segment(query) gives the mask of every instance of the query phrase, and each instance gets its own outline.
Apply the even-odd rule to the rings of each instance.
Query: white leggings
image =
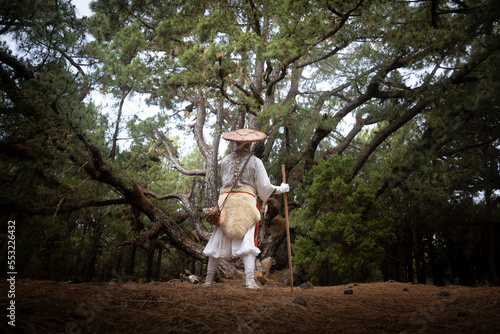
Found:
[[[255,263],[256,257],[254,254],[250,253],[242,256],[244,267],[245,272],[248,271],[252,271],[252,273],[255,269]],[[210,255],[207,267],[207,271],[216,271],[220,263],[221,259],[222,258],[215,258],[211,256]]]

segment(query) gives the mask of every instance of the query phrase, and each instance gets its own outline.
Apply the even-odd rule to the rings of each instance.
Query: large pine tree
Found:
[[[170,244],[200,260],[202,245],[191,234],[191,227],[200,241],[207,240],[210,231],[201,219],[200,210],[216,203],[220,136],[225,131],[245,126],[265,131],[269,137],[257,146],[255,153],[267,164],[272,181],[280,183],[280,164],[285,164],[295,203],[306,205],[304,175],[319,161],[337,154],[349,163],[341,176],[344,184],[367,183],[376,198],[383,202],[414,173],[438,157],[470,147],[484,147],[498,144],[498,29],[499,9],[494,0],[389,2],[385,1],[139,1],[109,0],[92,2],[93,17],[78,20],[69,1],[3,1],[0,34],[13,42],[3,44],[0,51],[2,103],[1,124],[2,178],[6,186],[1,205],[8,212],[58,214],[84,207],[128,204],[151,221],[142,233],[122,244],[139,243],[163,233]],[[176,150],[172,127],[183,130],[185,136],[193,139],[203,159],[193,166],[186,166]],[[141,97],[162,112],[147,120],[123,118],[123,103],[132,96]],[[118,101],[113,116],[103,115],[98,107],[84,99],[94,89]],[[160,181],[158,170],[166,166],[193,187],[181,190]],[[189,229],[172,218],[175,204],[165,204],[170,198],[181,204],[190,219]],[[119,137],[126,132],[134,139],[129,146],[119,145]],[[103,184],[102,192],[90,191],[94,183]],[[494,201],[496,185],[488,190]]]

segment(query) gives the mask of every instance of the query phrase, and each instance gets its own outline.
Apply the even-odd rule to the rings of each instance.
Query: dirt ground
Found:
[[[250,333],[500,333],[500,289],[494,286],[481,286],[477,287],[416,285],[406,283],[386,282],[325,287],[295,287],[292,292],[290,287],[277,283],[266,283],[259,291],[243,288],[243,280],[228,280],[217,283],[212,288],[204,288],[201,283],[193,284],[184,281],[141,283],[68,283],[17,279],[15,287],[15,327],[8,325],[9,318],[4,315],[0,326],[1,333]],[[7,299],[8,282],[3,278],[0,284],[2,292],[0,307],[5,313],[11,299]]]

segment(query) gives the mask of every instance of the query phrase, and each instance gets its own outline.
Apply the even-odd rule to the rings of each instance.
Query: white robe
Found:
[[[253,225],[246,233],[243,238],[228,238],[224,233],[221,228],[215,226],[212,234],[203,252],[204,256],[211,256],[215,258],[227,259],[233,256],[239,257],[248,254],[252,254],[256,256],[261,252],[259,248],[255,246],[254,238],[256,225]],[[261,160],[253,155],[248,162],[236,185],[237,188],[244,187],[248,187],[252,188],[262,201],[266,201],[276,188],[270,182],[267,172]],[[235,162],[239,153],[233,152],[225,157],[221,164],[221,169],[222,189],[232,187],[234,182],[233,178]],[[243,167],[250,153],[243,152],[240,163],[240,169]]]

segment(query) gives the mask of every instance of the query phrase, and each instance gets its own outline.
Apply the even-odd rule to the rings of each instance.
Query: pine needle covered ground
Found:
[[[326,287],[291,288],[270,281],[259,290],[244,289],[242,280],[226,280],[210,288],[181,281],[144,283],[85,283],[75,284],[49,281],[17,280],[16,285],[16,328],[9,326],[4,314],[0,329],[4,333],[232,333],[500,333],[500,287],[488,286],[477,287],[418,285],[403,283],[387,282]],[[0,305],[4,313],[8,305],[7,294],[2,294]],[[6,280],[1,280],[2,291],[8,291]]]

